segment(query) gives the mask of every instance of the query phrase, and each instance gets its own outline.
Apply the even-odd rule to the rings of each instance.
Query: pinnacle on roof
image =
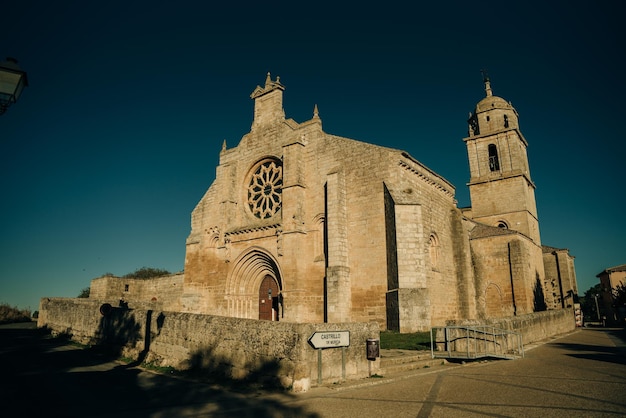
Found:
[[[276,81],[272,81],[270,72],[268,72],[266,77],[265,86],[265,90],[269,89],[273,87],[282,87],[284,88],[280,82],[280,76],[276,76]]]
[[[276,77],[276,81],[272,81],[270,72],[267,72],[266,78],[264,87],[258,86],[253,91],[250,96],[253,99],[270,92],[278,89],[284,91],[285,87],[280,83],[280,77]]]
[[[485,87],[486,97],[490,97],[493,95],[490,83],[490,80],[486,70],[481,70],[481,72],[483,76],[483,82],[485,83]]]

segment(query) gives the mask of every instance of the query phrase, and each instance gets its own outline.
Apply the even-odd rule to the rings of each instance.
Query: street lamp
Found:
[[[23,88],[28,85],[26,72],[22,71],[18,65],[16,59],[7,57],[5,62],[0,63],[0,115],[4,113],[12,103],[16,103],[22,92]]]

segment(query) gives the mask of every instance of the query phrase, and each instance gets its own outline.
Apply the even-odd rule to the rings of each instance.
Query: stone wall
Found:
[[[100,313],[103,302],[89,299],[43,298],[40,304],[38,326],[49,328],[53,333],[68,335],[72,340],[85,344],[109,344],[119,348],[122,355],[138,360],[179,369],[191,369],[213,374],[219,374],[233,380],[250,379],[276,384],[296,392],[305,391],[319,382],[318,351],[307,342],[316,331],[350,331],[350,346],[345,348],[334,348],[321,350],[321,381],[325,383],[366,377],[379,370],[380,360],[369,363],[366,357],[366,341],[370,338],[379,339],[379,327],[377,323],[341,323],[303,324],[243,319],[197,314],[139,309],[124,309],[114,306],[106,316]]]
[[[477,321],[471,320],[449,321],[447,325],[469,326],[474,325],[488,325],[507,330],[511,330],[521,334],[524,345],[544,340],[553,336],[570,332],[576,329],[575,318],[573,309],[560,309],[503,318],[495,318]]]
[[[177,273],[170,275],[147,279],[126,278],[113,276],[103,276],[92,280],[90,286],[90,299],[94,299],[107,302],[117,306],[120,300],[127,302],[131,308],[170,310],[180,310],[180,305],[179,301],[183,291],[184,273]]]
[[[478,299],[479,318],[504,318],[517,315],[522,315],[542,310],[556,308],[551,304],[547,305],[542,287],[544,274],[543,258],[541,248],[528,238],[514,231],[491,227],[471,239],[471,244],[476,282],[476,291]]]
[[[551,300],[555,306],[564,308],[567,307],[573,307],[574,301],[573,295],[577,295],[578,292],[574,262],[574,257],[569,254],[569,250],[565,249],[559,249],[543,246],[543,258],[546,277],[546,299]]]

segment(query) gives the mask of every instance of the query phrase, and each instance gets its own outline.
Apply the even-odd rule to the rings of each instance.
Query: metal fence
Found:
[[[496,358],[511,359],[524,357],[522,337],[520,333],[491,326],[478,326],[454,326],[438,327],[431,329],[431,350],[432,358],[454,358],[461,359]]]

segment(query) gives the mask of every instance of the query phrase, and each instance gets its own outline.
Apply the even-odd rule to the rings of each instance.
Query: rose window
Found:
[[[248,189],[248,202],[251,212],[258,218],[265,219],[271,217],[277,213],[281,207],[282,177],[282,166],[275,161],[266,161],[257,167],[252,175]]]

